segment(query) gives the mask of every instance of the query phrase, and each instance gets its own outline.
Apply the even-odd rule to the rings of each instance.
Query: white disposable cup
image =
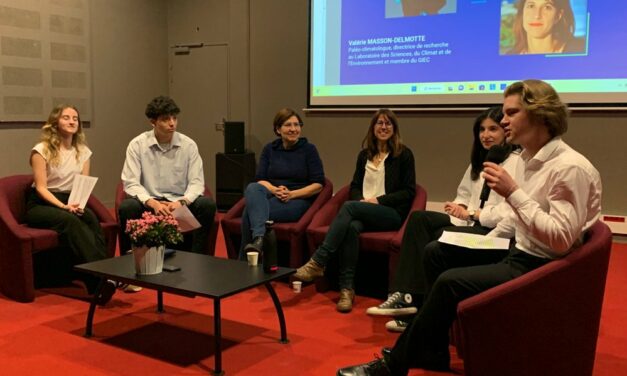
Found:
[[[302,289],[302,282],[300,281],[294,281],[292,282],[293,288],[294,293],[300,293]]]
[[[257,252],[247,252],[247,258],[249,267],[250,266],[256,266],[258,263],[258,259],[259,253]]]

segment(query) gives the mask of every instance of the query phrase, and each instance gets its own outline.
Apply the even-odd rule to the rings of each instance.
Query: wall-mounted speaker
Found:
[[[224,126],[224,138],[225,154],[240,154],[245,152],[245,129],[244,122],[236,121],[225,121]]]

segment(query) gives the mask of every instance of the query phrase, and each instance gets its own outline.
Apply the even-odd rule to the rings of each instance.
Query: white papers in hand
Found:
[[[181,232],[187,232],[201,227],[201,225],[194,216],[191,212],[187,206],[181,206],[172,212],[173,217],[178,221]]]
[[[74,178],[72,187],[70,195],[68,199],[68,205],[78,204],[79,208],[84,209],[93,189],[95,186],[98,179],[97,177],[88,176],[79,174],[76,174]]]
[[[505,238],[492,237],[483,235],[455,232],[444,231],[442,235],[438,240],[442,243],[444,243],[472,249],[508,249],[510,240]]]

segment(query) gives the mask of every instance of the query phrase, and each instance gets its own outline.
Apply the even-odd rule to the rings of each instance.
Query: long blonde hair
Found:
[[[72,138],[72,145],[76,150],[76,158],[79,162],[82,146],[86,146],[85,136],[80,118],[79,112],[77,108],[70,105],[61,104],[54,107],[50,113],[47,122],[42,128],[41,141],[44,145],[44,150],[45,156],[49,164],[55,166],[59,165],[59,157],[61,145],[61,139],[58,133],[58,123],[63,111],[68,108],[70,108],[76,111],[78,115],[78,129]]]

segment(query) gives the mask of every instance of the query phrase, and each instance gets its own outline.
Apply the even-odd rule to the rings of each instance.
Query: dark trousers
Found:
[[[311,206],[315,197],[311,197],[304,199],[294,199],[284,202],[275,197],[267,188],[257,182],[248,184],[244,194],[246,203],[242,216],[241,225],[241,241],[238,258],[241,260],[246,260],[246,255],[244,251],[245,246],[255,238],[264,235],[266,230],[265,222],[271,220],[278,223],[295,222],[299,220]]]
[[[400,229],[403,220],[396,210],[387,206],[357,201],[346,201],[331,224],[323,242],[312,257],[318,264],[325,265],[334,254],[338,254],[339,260],[339,287],[353,289],[359,250],[359,234],[364,231],[390,231]]]
[[[190,249],[182,249],[197,253],[208,254],[207,249],[211,227],[213,224],[216,211],[216,204],[211,198],[204,196],[200,196],[195,201],[188,205],[189,209],[201,225],[201,227],[191,232],[192,239]],[[130,238],[126,233],[126,224],[127,220],[141,218],[143,212],[152,210],[143,205],[140,201],[135,198],[128,198],[123,200],[118,209],[118,219],[120,227],[120,250],[121,254],[128,252],[132,246]],[[171,248],[180,249],[182,245],[165,245]]]
[[[89,208],[85,208],[83,215],[76,215],[52,205],[39,197],[33,188],[27,198],[27,208],[25,220],[29,227],[53,230],[59,234],[60,247],[70,255],[71,264],[67,269],[69,274],[73,274],[70,267],[77,264],[100,260],[108,257],[104,235],[98,218]],[[84,280],[90,293],[96,288],[97,279],[81,274],[80,278]],[[52,193],[62,202],[67,202],[69,193]]]
[[[493,287],[515,278],[545,264],[551,260],[536,257],[512,247],[509,251],[473,250],[440,243],[436,241],[429,244],[425,249],[424,266],[426,282],[426,299],[421,309],[397,341],[393,349],[388,363],[395,375],[406,375],[409,368],[445,369],[449,367],[450,357],[448,350],[449,340],[449,330],[456,316],[457,304],[461,301]]]
[[[417,299],[416,303],[420,305],[419,300],[423,299],[426,288],[426,283],[423,270],[423,265],[424,249],[429,243],[438,239],[444,231],[469,233],[485,235],[492,229],[480,226],[456,226],[452,224],[448,215],[440,212],[424,211],[415,211],[410,214],[403,236],[401,247],[399,260],[390,292],[396,292],[411,293]]]

